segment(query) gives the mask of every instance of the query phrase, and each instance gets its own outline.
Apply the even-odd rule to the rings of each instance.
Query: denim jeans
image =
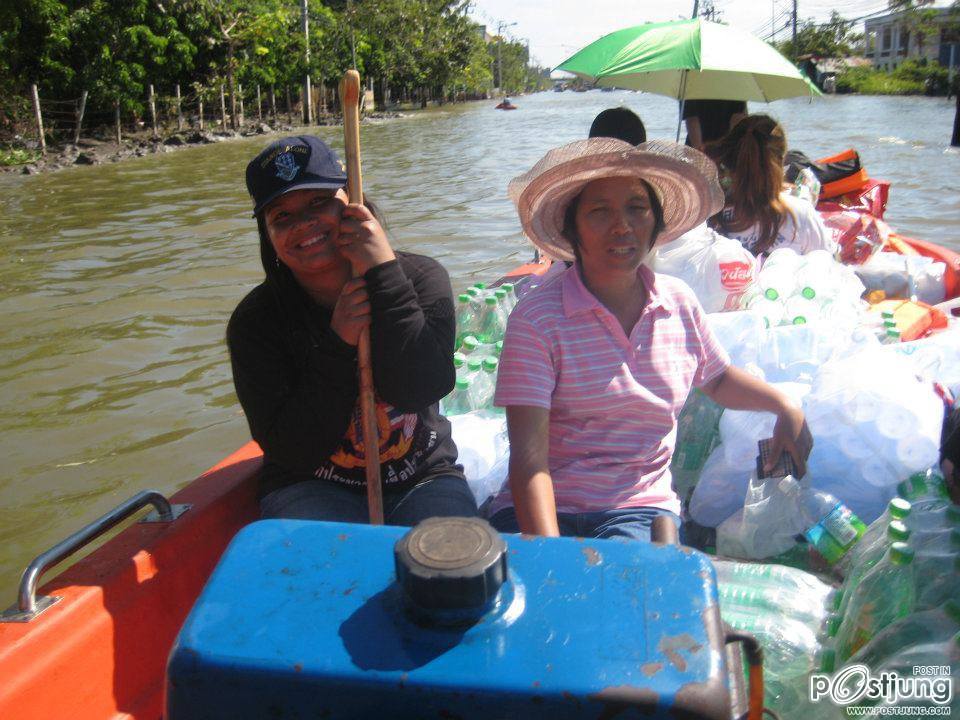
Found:
[[[260,503],[262,519],[305,519],[365,523],[369,520],[366,495],[330,482],[319,480],[308,480],[277,489],[264,497]],[[477,516],[477,509],[474,497],[465,480],[456,476],[439,476],[403,491],[386,491],[383,495],[384,520],[387,525],[412,526],[428,517]]]
[[[674,513],[657,507],[639,507],[626,509],[575,513],[557,513],[560,536],[589,538],[650,541],[653,518],[659,516],[669,516],[680,530],[680,518]],[[497,512],[489,521],[499,532],[514,533],[520,532],[514,507],[507,507]]]

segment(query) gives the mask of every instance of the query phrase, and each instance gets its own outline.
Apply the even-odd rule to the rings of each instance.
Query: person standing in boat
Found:
[[[262,517],[366,522],[365,459],[358,402],[357,345],[362,329],[369,328],[379,436],[384,513],[387,524],[412,525],[429,516],[473,516],[478,509],[460,468],[448,421],[439,413],[438,401],[452,389],[456,378],[452,360],[455,332],[451,286],[445,269],[432,258],[394,251],[372,204],[349,204],[345,190],[346,175],[335,153],[318,137],[286,137],[271,144],[247,165],[246,180],[259,230],[260,254],[267,277],[238,304],[228,324],[227,338],[236,390],[252,434],[265,453],[259,491]]]
[[[777,390],[733,366],[707,324],[701,306],[687,286],[674,278],[654,273],[642,263],[657,240],[671,241],[719,210],[723,199],[713,162],[697,151],[672,142],[654,141],[635,147],[617,139],[593,138],[553,149],[527,173],[512,180],[509,189],[526,235],[549,257],[574,261],[573,266],[528,293],[510,315],[500,362],[495,404],[506,408],[510,447],[509,489],[494,500],[491,523],[502,531],[551,536],[563,535],[648,539],[653,518],[665,514],[679,524],[680,503],[671,486],[670,463],[676,440],[678,414],[693,386],[728,408],[776,413],[773,459],[783,451],[792,454],[802,473],[813,442],[801,411]]]
[[[683,118],[687,131],[686,144],[702,152],[707,145],[721,139],[741,120],[747,116],[747,103],[743,101],[705,99],[697,100],[684,100],[683,109]]]
[[[764,258],[775,249],[790,248],[801,254],[821,249],[836,254],[837,246],[823,220],[810,203],[785,192],[783,164],[786,151],[786,139],[782,127],[768,115],[754,115],[743,119],[721,140],[716,150],[721,182],[725,190],[724,210],[710,220],[710,225],[716,232],[739,241],[746,249],[759,258]]]

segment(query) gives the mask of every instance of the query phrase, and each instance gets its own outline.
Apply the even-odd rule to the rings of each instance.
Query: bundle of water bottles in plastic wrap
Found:
[[[722,617],[733,628],[754,633],[764,649],[765,703],[785,720],[846,718],[845,705],[942,708],[941,715],[960,710],[960,695],[951,691],[950,678],[960,673],[960,506],[951,504],[942,477],[934,470],[914,475],[902,483],[884,512],[868,528],[858,527],[857,534],[838,560],[828,566],[824,579],[790,566],[715,560]],[[893,671],[903,678],[923,678],[912,693],[893,695],[882,688],[876,695],[847,692],[840,704],[827,694],[831,678],[840,677],[841,671],[860,672],[855,666],[864,666],[875,679]],[[810,688],[819,688],[820,696],[815,700]],[[925,668],[918,677],[916,667]]]
[[[456,314],[457,348],[453,358],[457,376],[454,390],[441,401],[441,411],[451,421],[453,439],[458,449],[458,461],[464,468],[465,475],[479,505],[498,492],[506,480],[509,448],[503,411],[493,405],[499,359],[508,318],[517,301],[514,284],[505,283],[495,288],[488,288],[482,283],[477,283],[458,296]]]

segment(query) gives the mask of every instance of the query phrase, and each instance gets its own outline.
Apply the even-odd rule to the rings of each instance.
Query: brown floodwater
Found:
[[[48,176],[0,176],[0,432],[4,461],[0,476],[0,609],[14,600],[19,573],[33,556],[143,488],[174,492],[248,439],[248,429],[234,394],[224,342],[224,327],[234,305],[262,278],[255,227],[243,183],[244,165],[268,140],[260,136],[104,166],[74,168]],[[504,192],[509,179],[530,167],[549,147],[585,136],[594,115],[604,108],[624,103],[644,117],[650,138],[674,138],[677,104],[662,98],[630,92],[547,93],[517,99],[518,112],[494,112],[492,102],[440,107],[399,119],[362,126],[365,189],[382,207],[396,246],[435,256],[448,268],[456,291],[477,280],[496,277],[533,256]],[[795,100],[751,106],[751,112],[768,111],[784,122],[791,145],[815,158],[855,146],[871,174],[894,181],[887,218],[901,233],[960,248],[960,151],[947,149],[954,105],[941,98],[826,97],[815,101]],[[342,147],[339,128],[321,128],[314,132]]]

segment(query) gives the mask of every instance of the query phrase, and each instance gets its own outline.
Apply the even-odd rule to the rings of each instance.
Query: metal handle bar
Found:
[[[16,614],[18,621],[29,620],[38,613],[36,591],[40,576],[47,570],[112,528],[147,505],[151,505],[156,509],[160,522],[172,522],[190,506],[172,506],[164,496],[156,491],[142,491],[35,558],[26,568],[21,578],[18,595],[18,604],[16,610],[11,608],[10,616]]]

